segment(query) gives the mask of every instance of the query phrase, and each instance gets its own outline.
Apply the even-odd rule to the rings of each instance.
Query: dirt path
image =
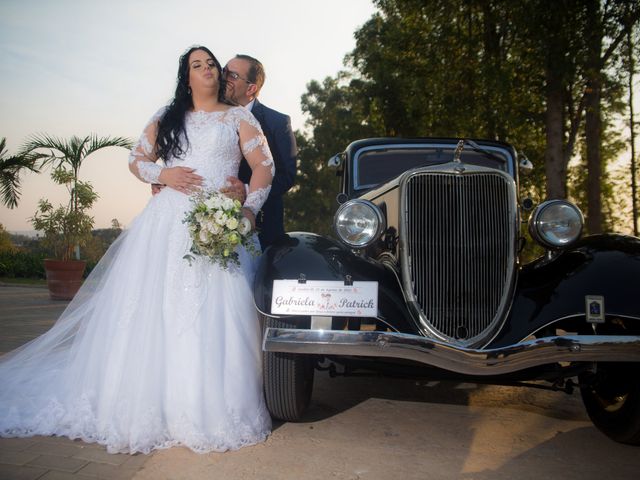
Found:
[[[509,479],[548,478],[569,479],[636,478],[640,469],[640,449],[614,443],[598,432],[585,415],[579,396],[538,390],[465,384],[358,378],[330,378],[320,374],[316,380],[313,404],[304,422],[279,424],[267,442],[261,445],[223,454],[197,455],[185,449],[174,449],[156,453],[136,475],[135,479],[315,479],[381,479]]]

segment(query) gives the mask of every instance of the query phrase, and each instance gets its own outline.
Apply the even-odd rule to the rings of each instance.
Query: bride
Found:
[[[0,436],[60,435],[104,444],[110,453],[132,453],[183,445],[197,452],[224,451],[264,441],[272,426],[262,395],[260,333],[250,289],[256,261],[243,249],[239,250],[240,267],[224,269],[200,257],[190,263],[183,259],[192,244],[183,220],[190,207],[189,194],[199,188],[222,190],[227,176],[236,176],[243,154],[253,170],[243,212],[252,222],[269,192],[274,170],[273,161],[258,122],[246,109],[229,105],[224,99],[225,86],[219,61],[206,47],[193,47],[180,58],[177,86],[173,101],[154,115],[131,154],[130,169],[142,182],[167,184],[113,244],[54,326],[45,334],[0,359]],[[157,158],[165,159],[165,168],[156,162]]]

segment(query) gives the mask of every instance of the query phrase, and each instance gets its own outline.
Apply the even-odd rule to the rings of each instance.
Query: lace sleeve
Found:
[[[257,215],[269,194],[273,177],[275,173],[275,168],[274,163],[266,138],[263,133],[257,120],[247,111],[248,116],[240,120],[239,127],[240,144],[242,152],[252,170],[248,193],[244,205]]]
[[[155,114],[147,124],[137,143],[131,151],[129,158],[129,169],[137,177],[144,182],[149,183],[159,183],[158,178],[163,167],[156,163],[158,157],[154,151],[154,147],[157,135],[158,123],[166,108],[162,108]]]

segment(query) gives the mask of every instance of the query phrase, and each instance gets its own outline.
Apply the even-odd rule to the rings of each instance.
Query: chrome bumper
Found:
[[[493,375],[509,373],[540,365],[562,362],[592,362],[596,361],[619,362],[640,362],[640,336],[606,336],[602,335],[556,336],[536,339],[496,349],[484,350],[462,348],[420,336],[398,333],[382,332],[290,329],[268,328],[263,341],[263,351],[303,354],[376,357],[410,360],[458,373],[472,375]]]

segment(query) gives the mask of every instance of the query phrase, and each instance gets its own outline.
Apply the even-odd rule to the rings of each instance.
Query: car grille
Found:
[[[499,173],[484,172],[464,175],[447,173],[419,173],[409,177],[406,186],[405,219],[406,265],[410,268],[404,281],[411,281],[407,288],[412,292],[429,330],[437,336],[463,344],[474,344],[490,335],[506,307],[514,273],[515,241],[515,198],[512,179]]]

